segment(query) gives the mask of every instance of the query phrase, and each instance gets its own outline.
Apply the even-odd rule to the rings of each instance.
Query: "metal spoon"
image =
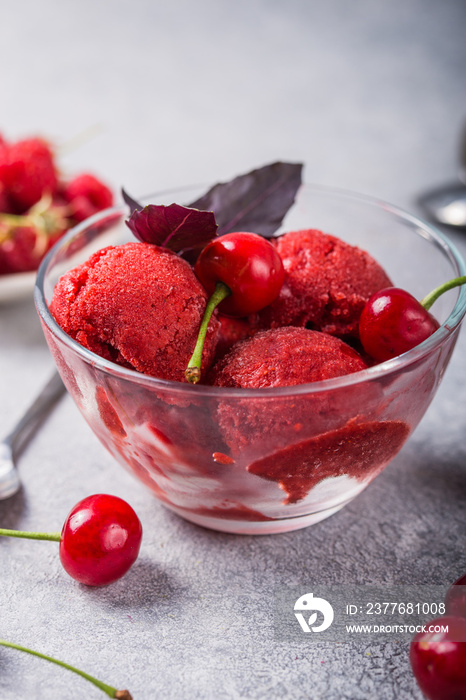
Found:
[[[16,466],[15,459],[44,419],[48,413],[65,391],[65,387],[58,373],[56,371],[43,389],[10,433],[0,441],[0,501],[15,494],[19,489],[21,484]]]
[[[459,162],[459,182],[429,191],[419,198],[419,203],[424,209],[430,218],[438,223],[461,228],[466,227],[466,123],[460,137]]]

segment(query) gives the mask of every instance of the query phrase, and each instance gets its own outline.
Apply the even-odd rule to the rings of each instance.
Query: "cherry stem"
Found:
[[[419,303],[427,310],[429,310],[435,301],[445,292],[451,289],[462,285],[466,283],[466,276],[462,276],[451,280],[439,286],[423,298]]]
[[[4,536],[15,537],[19,538],[40,540],[55,541],[60,542],[61,538],[61,533],[57,532],[53,533],[45,533],[25,531],[5,529],[6,528],[0,528],[0,536]]]
[[[18,650],[46,660],[71,671],[77,674],[90,682],[100,689],[111,698],[115,698],[119,700],[132,700],[132,697],[128,690],[119,690],[74,667],[53,657],[45,655],[41,653],[26,647],[0,639],[0,645]]]
[[[194,384],[198,383],[201,377],[201,370],[202,354],[208,326],[214,310],[222,301],[232,293],[229,287],[222,282],[217,282],[213,293],[207,303],[201,323],[197,340],[194,351],[190,359],[185,373],[185,377],[188,382]]]

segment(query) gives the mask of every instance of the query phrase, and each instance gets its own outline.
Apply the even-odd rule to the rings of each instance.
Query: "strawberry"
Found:
[[[92,215],[99,211],[112,206],[113,202],[113,195],[110,189],[94,176],[90,174],[86,173],[77,176],[66,185],[64,189],[64,195],[66,200],[70,203],[69,210],[71,217],[76,221],[82,221]]]
[[[5,163],[7,162],[7,143],[0,133],[0,212],[11,212],[11,207],[7,191],[3,183],[1,174]]]
[[[46,196],[24,215],[15,215],[0,213],[0,274],[30,271],[36,270],[45,254],[63,234],[69,225],[62,207],[58,207]]]
[[[113,195],[111,190],[93,175],[83,174],[66,183],[61,180],[55,164],[55,156],[50,143],[41,137],[28,138],[15,142],[8,142],[0,132],[0,274],[36,270],[46,252],[70,227],[101,210],[113,205]]]
[[[13,213],[10,201],[7,193],[0,181],[0,212],[4,212]]]
[[[38,242],[38,238],[35,229],[31,227],[24,226],[15,228],[14,235],[10,235],[0,244],[0,272],[4,274],[9,273],[31,271],[37,268],[39,257],[37,250],[38,248],[42,249],[42,245]]]
[[[48,142],[40,138],[29,138],[8,145],[3,141],[0,146],[0,181],[16,213],[22,213],[38,202],[45,193],[52,194],[56,189],[58,181],[53,152]]]

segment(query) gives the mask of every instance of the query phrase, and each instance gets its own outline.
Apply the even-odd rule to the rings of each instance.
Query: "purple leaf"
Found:
[[[135,236],[143,242],[149,243],[164,247],[178,253],[204,247],[216,235],[217,225],[212,211],[204,211],[175,204],[167,205],[148,205],[141,209],[137,209],[130,204],[133,210],[130,217],[126,222],[128,226]],[[131,200],[136,205],[138,204]]]
[[[190,205],[199,209],[212,209],[219,227],[218,236],[234,231],[245,231],[254,232],[266,237],[272,237],[281,224],[285,215],[294,202],[297,191],[301,184],[302,164],[296,163],[275,162],[239,176],[228,182],[216,184],[204,195]]]
[[[271,238],[281,224],[285,215],[294,202],[297,191],[301,184],[302,164],[296,163],[275,162],[239,176],[228,182],[216,184],[201,197],[187,207],[176,204],[165,205],[148,205],[144,207],[122,190],[123,198],[130,208],[131,214],[126,223],[136,237],[141,241],[167,247],[193,263],[202,248],[216,236],[235,231],[249,231]]]
[[[143,205],[142,205],[133,198],[122,188],[121,190],[122,196],[126,204],[129,206],[131,214],[135,211],[137,211],[143,209]]]

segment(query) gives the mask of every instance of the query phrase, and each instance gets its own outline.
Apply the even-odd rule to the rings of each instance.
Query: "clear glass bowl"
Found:
[[[120,367],[84,349],[61,330],[48,310],[54,287],[61,274],[88,258],[91,252],[132,238],[124,222],[128,210],[123,206],[97,214],[68,233],[49,253],[39,269],[34,297],[45,335],[61,376],[88,424],[116,459],[146,484],[166,507],[198,525],[232,533],[263,534],[285,532],[313,524],[336,512],[365,488],[392,460],[423,416],[438,387],[454,347],[466,306],[466,288],[449,291],[432,308],[442,325],[436,333],[419,346],[397,358],[355,374],[307,385],[253,390],[217,388],[161,380]],[[464,262],[452,244],[432,226],[391,205],[355,194],[316,186],[303,186],[280,231],[317,228],[367,250],[385,269],[393,282],[421,298],[443,281],[466,274]],[[200,191],[179,191],[147,201],[162,203],[193,201]]]

